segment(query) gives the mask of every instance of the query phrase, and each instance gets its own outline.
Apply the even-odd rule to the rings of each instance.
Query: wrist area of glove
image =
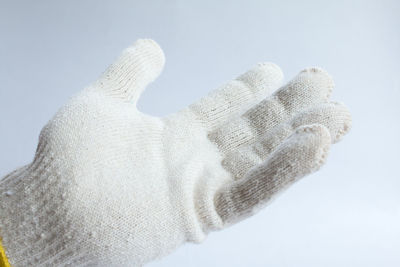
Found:
[[[16,261],[18,260],[14,251],[23,250],[23,247],[16,245],[19,239],[18,234],[19,224],[15,217],[20,217],[15,215],[20,213],[16,208],[23,203],[18,203],[15,198],[15,188],[17,184],[22,183],[23,175],[24,172],[27,167],[23,167],[12,172],[4,177],[0,177],[0,266],[10,266],[10,260],[15,265]]]
[[[46,157],[38,159],[40,164],[33,163],[20,168],[9,174],[0,181],[0,235],[5,253],[11,266],[39,266],[48,265],[55,266],[75,262],[86,262],[77,251],[79,251],[72,242],[73,233],[69,231],[66,207],[60,204],[63,192],[57,192],[51,188],[63,188],[62,184],[54,187],[54,183],[60,183],[61,181],[54,178],[57,172],[50,172],[56,170],[56,162]]]

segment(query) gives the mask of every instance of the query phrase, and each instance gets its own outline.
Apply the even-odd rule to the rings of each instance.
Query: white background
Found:
[[[154,38],[163,48],[167,58],[165,70],[159,79],[148,88],[139,104],[142,110],[154,115],[164,115],[178,110],[261,61],[271,61],[281,66],[288,80],[304,67],[318,65],[331,72],[336,84],[332,98],[346,103],[353,115],[353,129],[341,143],[333,147],[326,165],[321,171],[299,182],[256,216],[226,230],[211,234],[202,245],[186,245],[171,255],[148,266],[383,266],[400,266],[400,1],[392,1],[148,1],[0,1],[0,177],[32,160],[41,128],[63,103],[73,94],[94,80],[118,55],[121,50],[141,37]]]

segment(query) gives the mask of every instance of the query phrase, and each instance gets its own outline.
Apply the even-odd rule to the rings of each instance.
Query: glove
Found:
[[[161,49],[153,40],[139,40],[131,47],[126,49],[98,80],[70,99],[42,129],[33,162],[9,174],[0,181],[0,234],[8,261],[13,266],[139,266],[169,253],[185,242],[201,242],[210,231],[222,229],[254,214],[279,193],[304,176],[315,171],[324,163],[331,143],[337,142],[350,128],[350,115],[345,106],[328,101],[333,85],[331,77],[320,68],[310,68],[302,71],[294,79],[271,95],[280,86],[283,76],[279,68],[272,63],[263,63],[219,88],[197,102],[174,114],[160,118],[147,115],[137,110],[136,103],[144,88],[160,74],[165,60]]]

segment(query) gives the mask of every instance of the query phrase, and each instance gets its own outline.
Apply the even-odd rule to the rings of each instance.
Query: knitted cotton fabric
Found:
[[[201,242],[210,231],[222,229],[251,215],[264,206],[275,196],[302,177],[316,170],[324,163],[331,143],[338,141],[350,128],[350,115],[343,105],[328,101],[333,85],[331,77],[319,68],[307,68],[286,85],[280,88],[283,77],[279,67],[271,63],[263,63],[219,88],[197,102],[174,114],[160,118],[147,115],[137,110],[135,105],[144,88],[160,74],[164,64],[164,54],[153,40],[139,40],[119,57],[98,80],[70,99],[47,124],[41,132],[36,153],[32,163],[22,167],[5,176],[0,182],[0,234],[6,254],[12,266],[139,266],[168,254],[185,242]]]

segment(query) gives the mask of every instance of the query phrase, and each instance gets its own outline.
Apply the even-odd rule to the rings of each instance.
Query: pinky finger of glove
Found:
[[[225,184],[216,194],[214,200],[217,211],[225,225],[229,225],[251,216],[266,205],[271,199],[297,181],[301,178],[319,169],[324,163],[330,147],[331,139],[329,131],[325,126],[318,124],[314,124],[300,127],[289,137],[272,153],[268,159],[261,164],[250,169],[246,176],[242,179]]]

